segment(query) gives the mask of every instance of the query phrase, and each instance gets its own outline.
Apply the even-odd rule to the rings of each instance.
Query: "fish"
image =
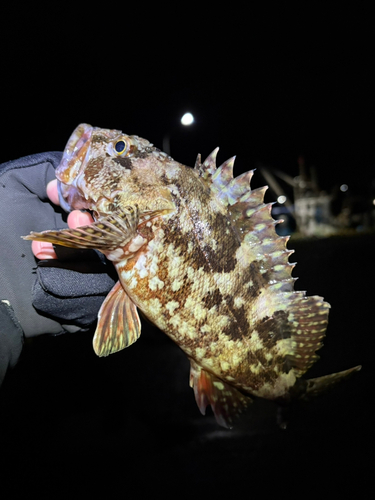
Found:
[[[288,236],[277,235],[276,223],[271,214],[272,204],[264,201],[267,186],[255,189],[249,186],[254,170],[233,177],[234,156],[217,167],[217,147],[203,162],[198,154],[194,169],[179,163],[145,139],[113,129],[104,129],[81,123],[68,140],[61,162],[56,171],[60,203],[64,210],[82,209],[90,211],[94,220],[92,224],[74,229],[50,230],[29,233],[24,239],[46,241],[63,246],[101,251],[113,264],[120,278],[104,301],[99,312],[92,346],[98,356],[106,356],[132,345],[142,333],[139,312],[166,334],[184,351],[190,362],[190,382],[198,407],[203,415],[209,405],[219,425],[230,428],[255,398],[264,398],[282,404],[315,396],[360,369],[361,365],[333,374],[307,380],[302,377],[316,361],[326,332],[330,305],[320,296],[307,296],[305,291],[295,291],[292,273],[295,263],[289,263]]]

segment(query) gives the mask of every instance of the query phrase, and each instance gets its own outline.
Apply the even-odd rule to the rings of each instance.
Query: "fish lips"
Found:
[[[77,185],[77,179],[85,163],[86,158],[90,148],[91,138],[94,129],[91,125],[85,124],[80,124],[74,131],[69,139],[65,148],[61,162],[55,172],[58,182],[58,190],[60,203],[63,209],[67,211],[74,209],[83,209],[90,208],[91,203],[82,196],[82,192]]]

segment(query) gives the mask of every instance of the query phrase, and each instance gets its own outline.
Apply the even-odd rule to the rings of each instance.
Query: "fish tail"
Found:
[[[330,389],[340,382],[352,375],[353,373],[361,370],[361,364],[352,368],[339,372],[311,379],[305,380],[306,384],[304,393],[300,395],[299,399],[305,400],[309,400],[318,395]]]

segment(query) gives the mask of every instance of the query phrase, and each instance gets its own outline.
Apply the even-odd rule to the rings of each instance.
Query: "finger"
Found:
[[[58,258],[52,244],[47,242],[33,241],[31,246],[33,254],[39,259],[56,259]],[[91,224],[93,220],[91,216],[88,212],[83,212],[76,210],[69,214],[68,219],[68,223],[69,227],[73,229],[79,227]]]
[[[47,195],[53,204],[60,205],[58,193],[57,184],[57,179],[54,179],[47,184],[46,189]]]
[[[32,241],[31,247],[32,249],[33,254],[39,259],[57,259],[57,256],[53,248],[53,247],[52,243],[43,242],[39,241]]]
[[[83,226],[89,225],[93,222],[93,218],[91,216],[88,212],[82,212],[78,210],[73,210],[69,215],[67,220],[68,224],[68,226],[72,229]]]
[[[35,256],[39,259],[57,259],[57,256],[55,252],[52,244],[47,242],[32,241],[31,246],[32,251]],[[57,179],[53,179],[55,180],[49,182],[46,187],[47,195],[53,204],[59,205],[58,193],[57,188]]]

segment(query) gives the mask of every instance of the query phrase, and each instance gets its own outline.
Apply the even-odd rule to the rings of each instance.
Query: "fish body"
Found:
[[[294,291],[293,264],[289,264],[288,238],[277,235],[270,205],[264,203],[265,188],[251,190],[252,171],[233,178],[233,158],[216,167],[217,148],[203,163],[199,155],[194,169],[177,162],[144,139],[117,131],[97,128],[82,124],[73,132],[56,173],[61,204],[66,210],[87,209],[93,212],[94,224],[80,228],[34,233],[26,237],[78,248],[97,248],[116,266],[119,280],[102,305],[94,338],[94,349],[98,355],[105,356],[130,345],[140,336],[141,328],[137,308],[152,322],[176,342],[189,358],[191,365],[190,381],[201,413],[210,403],[219,424],[230,427],[234,419],[251,400],[252,396],[287,402],[294,395],[301,397],[317,393],[361,367],[303,382],[302,376],[317,359],[316,351],[321,347],[328,320],[329,304],[320,297]]]

